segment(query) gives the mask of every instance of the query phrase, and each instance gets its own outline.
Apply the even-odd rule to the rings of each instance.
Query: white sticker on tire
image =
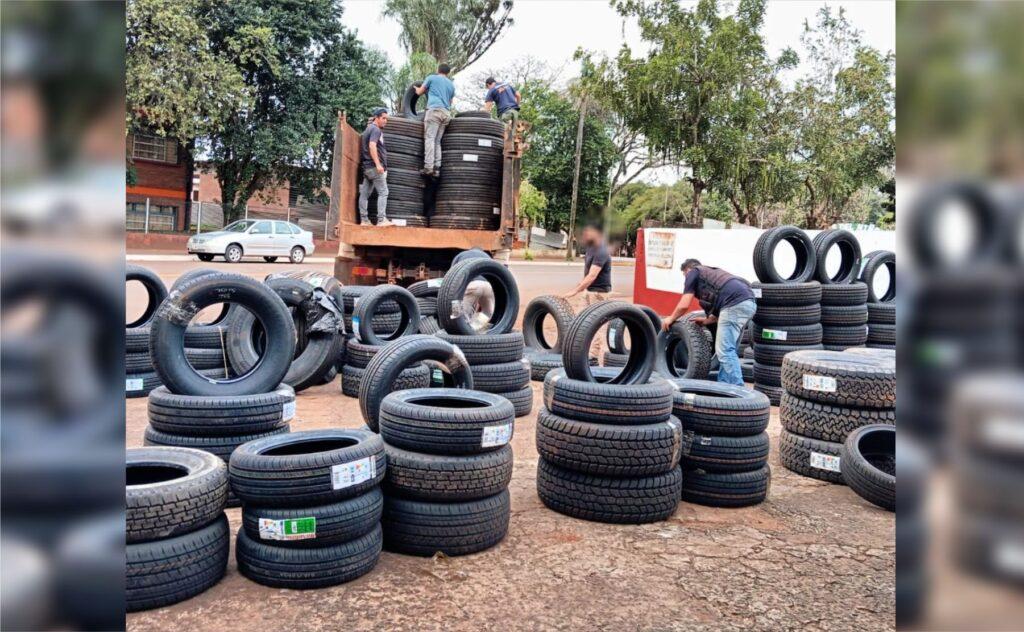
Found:
[[[406,219],[398,218],[397,218],[389,220],[396,226],[398,226],[402,227],[407,226],[407,221]]]
[[[431,279],[426,282],[427,287],[431,287],[432,288],[436,287],[440,287],[443,282],[443,278],[434,278],[436,279]]]
[[[501,211],[499,207],[492,207],[493,209],[493,214],[498,215],[500,215]]]
[[[293,401],[284,403],[282,409],[282,421],[288,421],[294,418],[296,411],[296,403],[293,399]]]
[[[477,162],[478,160],[478,155],[474,154],[463,154],[463,161],[473,162]]]
[[[478,146],[487,147],[491,147],[492,145],[492,141],[488,139],[478,139]]]
[[[814,468],[840,473],[840,457],[835,455],[831,455],[810,451],[810,466]]]
[[[312,516],[299,518],[278,520],[265,518],[258,518],[259,535],[261,539],[282,541],[312,539],[316,539],[316,519]]]
[[[513,431],[513,424],[512,422],[499,426],[491,426],[483,428],[481,443],[481,447],[485,448],[499,446],[507,444],[511,439]]]
[[[834,377],[811,375],[813,374],[803,374],[803,388],[808,390],[831,393],[837,392],[837,382]]]
[[[752,288],[752,292],[754,297],[757,298],[762,298],[762,289],[760,288]]]
[[[683,406],[688,408],[693,406],[695,402],[697,394],[693,393],[682,393],[683,402]]]
[[[367,457],[359,460],[336,465],[331,468],[332,488],[337,490],[353,486],[372,479],[376,476],[376,459],[373,457]]]
[[[357,341],[362,342],[359,327],[360,320],[359,317],[353,316],[351,320],[352,322],[352,329]]]
[[[788,332],[780,330],[766,329],[762,329],[761,338],[767,340],[775,340],[786,341],[788,336]]]
[[[125,390],[128,392],[141,391],[144,387],[144,380],[141,378],[126,378],[126,385]]]

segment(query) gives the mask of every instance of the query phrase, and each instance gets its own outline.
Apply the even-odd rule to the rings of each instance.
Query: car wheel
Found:
[[[305,256],[305,252],[303,248],[299,246],[296,246],[291,249],[289,257],[292,263],[297,264],[301,264],[303,261]]]
[[[209,262],[213,260],[214,256],[215,255],[209,254],[198,254],[197,256],[200,261],[205,262]]]
[[[266,256],[264,257],[263,257],[266,262],[270,263],[274,263],[279,258],[276,256]]]
[[[224,256],[225,260],[230,263],[237,263],[241,261],[243,254],[242,248],[236,244],[232,244],[227,247]]]

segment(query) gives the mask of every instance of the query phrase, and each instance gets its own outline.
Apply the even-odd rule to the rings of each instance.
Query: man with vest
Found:
[[[744,279],[717,268],[703,265],[697,260],[690,258],[682,264],[681,269],[685,276],[683,295],[672,314],[662,321],[665,332],[690,308],[694,295],[708,316],[694,320],[703,325],[718,323],[716,349],[720,367],[717,381],[742,386],[743,382],[741,366],[737,351],[738,343],[744,328],[756,312],[756,304],[750,284]]]
[[[519,116],[521,95],[512,85],[506,82],[497,82],[494,77],[488,77],[484,83],[487,90],[485,97],[485,108],[489,113],[496,104],[499,118],[506,123],[510,122],[514,125]]]

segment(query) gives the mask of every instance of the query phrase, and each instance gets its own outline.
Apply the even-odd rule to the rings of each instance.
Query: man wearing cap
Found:
[[[392,226],[386,215],[386,210],[389,191],[387,184],[387,153],[382,129],[387,126],[388,112],[386,108],[379,107],[373,110],[371,119],[361,137],[360,151],[363,180],[360,186],[358,203],[360,214],[360,222],[367,225],[371,224],[368,213],[368,203],[371,190],[377,190],[377,210],[378,226]]]
[[[521,99],[520,93],[510,84],[506,82],[497,82],[494,77],[488,77],[484,83],[487,90],[485,97],[485,109],[490,112],[496,104],[499,118],[506,123],[510,122],[514,125],[518,121]]]

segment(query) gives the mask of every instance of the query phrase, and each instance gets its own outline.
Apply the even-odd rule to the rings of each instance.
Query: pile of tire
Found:
[[[765,500],[770,489],[771,471],[768,463],[769,439],[766,429],[769,421],[771,403],[765,394],[748,388],[705,380],[671,379],[671,383],[675,388],[673,395],[673,412],[683,428],[680,465],[682,469],[682,501],[717,507],[738,507],[757,504]]]
[[[396,116],[389,119],[387,126],[383,131],[388,158],[387,182],[389,191],[386,214],[388,218],[399,225],[424,227],[428,225],[424,204],[424,191],[426,183],[420,171],[423,167],[424,154],[423,127],[422,121]],[[372,222],[377,223],[376,192],[369,198],[368,213]]]
[[[855,236],[847,230],[832,229],[819,232],[812,241],[815,255],[815,276],[822,285],[821,320],[823,331],[822,342],[826,350],[841,351],[851,347],[863,347],[867,339],[868,310],[866,305],[868,296],[868,286],[857,279],[861,268],[861,248]],[[829,272],[829,253],[838,250],[840,264],[834,273]]]
[[[437,318],[438,306],[437,296],[444,277],[437,278],[415,282],[407,288],[416,299],[420,312],[420,322],[417,331],[422,334],[434,334],[442,330]]]
[[[750,337],[754,356],[753,375],[754,389],[766,394],[773,405],[778,405],[781,398],[781,368],[784,356],[790,352],[807,349],[821,349],[823,332],[821,318],[822,284],[814,278],[817,268],[815,246],[805,232],[793,226],[781,226],[765,231],[756,242],[753,258],[754,268],[759,281],[752,284],[757,310],[752,320]],[[788,243],[796,254],[796,267],[790,275],[785,276],[776,269],[774,261],[775,249],[783,242]]]
[[[673,515],[679,502],[682,476],[679,464],[682,430],[679,420],[672,416],[672,385],[653,371],[656,332],[646,313],[629,303],[608,301],[594,304],[582,311],[574,321],[563,343],[563,368],[549,372],[544,381],[544,404],[538,416],[536,442],[540,457],[537,474],[537,488],[540,499],[550,509],[569,516],[599,522],[637,524],[663,520]],[[602,328],[616,318],[628,329],[631,340],[630,357],[623,368],[589,366],[589,347]]]
[[[253,581],[271,587],[301,589],[331,586],[350,581],[367,573],[377,564],[382,548],[381,516],[383,507],[383,494],[380,487],[387,469],[387,458],[380,437],[366,430],[330,429],[300,432],[253,441],[240,446],[232,457],[229,472],[231,488],[242,501],[242,525],[236,536],[236,561],[240,572]]]
[[[896,310],[895,299],[896,295],[895,254],[890,251],[874,251],[866,254],[860,273],[860,279],[867,289],[867,324],[868,330],[866,346],[874,348],[895,349],[896,341]],[[885,291],[879,293],[875,286],[875,277],[883,267],[888,271],[888,283]]]
[[[703,380],[709,379],[712,367],[717,367],[711,332],[704,326],[693,320],[699,316],[703,316],[703,311],[684,315],[666,331],[661,331],[660,318],[656,321],[652,321],[658,328],[657,355],[655,363],[655,370],[664,377],[669,378]]]
[[[531,370],[531,379],[535,381],[543,381],[547,373],[563,366],[561,353],[563,340],[574,319],[573,310],[569,302],[560,297],[552,295],[542,295],[530,301],[524,312],[522,328],[525,347],[524,355],[530,360]],[[555,328],[555,342],[549,341],[546,333],[547,323],[549,317]]]
[[[507,534],[510,516],[510,496],[507,488],[512,476],[513,454],[510,444],[514,429],[514,407],[502,396],[464,389],[425,388],[390,393],[380,403],[379,429],[388,457],[383,519],[384,545],[388,551],[428,557],[440,553],[448,556],[465,555],[485,550],[499,543]]]
[[[513,404],[516,418],[522,417],[532,412],[533,392],[530,384],[532,372],[530,360],[524,357],[524,335],[519,332],[512,332],[487,336],[473,335],[469,336],[448,334],[440,331],[436,336],[456,346],[461,350],[470,366],[475,390],[500,395]]]
[[[842,463],[842,455],[848,436],[864,428],[878,425],[895,426],[896,364],[894,354],[889,351],[857,348],[842,352],[820,350],[800,351],[787,354],[782,365],[782,381],[784,392],[780,406],[781,433],[779,454],[782,465],[797,474],[839,484],[848,483],[855,492],[881,506],[895,502],[894,459],[874,461],[874,455],[861,450],[856,463]],[[843,473],[852,467],[858,470],[854,478]]]
[[[225,575],[230,543],[228,520],[224,513],[228,492],[227,468],[223,461],[210,454],[198,450],[179,448],[137,448],[126,450],[125,569],[125,608],[130,612],[156,608],[174,604],[199,594],[216,584]]]
[[[434,213],[430,219],[430,227],[454,229],[496,230],[500,224],[502,185],[502,168],[505,127],[503,123],[494,119],[463,115],[455,118],[449,123],[442,139],[442,165]]]

